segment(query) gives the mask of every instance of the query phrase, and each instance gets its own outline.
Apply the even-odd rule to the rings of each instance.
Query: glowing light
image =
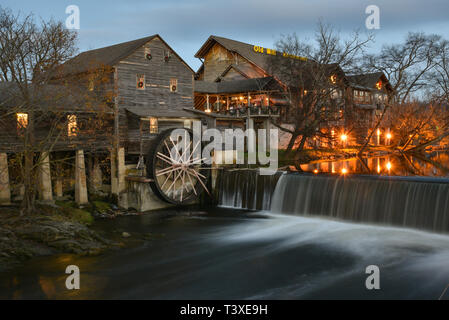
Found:
[[[337,76],[336,75],[332,75],[330,78],[331,83],[336,84]]]
[[[392,169],[392,165],[391,162],[388,162],[386,165],[388,171],[390,171]]]
[[[211,111],[211,109],[206,109],[205,112],[210,113]]]
[[[380,79],[376,84],[376,88],[379,90],[383,89],[382,88],[382,82]]]
[[[340,138],[343,142],[347,141],[348,137],[346,134],[342,134]]]
[[[380,136],[381,134],[381,133],[380,129],[377,129],[377,135]]]
[[[68,124],[68,136],[76,136],[77,134],[77,119],[76,115],[69,115],[67,116]]]
[[[26,113],[18,113],[16,114],[17,120],[17,125],[18,129],[23,129],[27,127],[28,125],[28,114]]]
[[[380,173],[381,172],[381,168],[379,164],[377,167],[377,173]]]
[[[387,133],[386,137],[389,141],[392,137],[392,134],[391,133]]]
[[[238,99],[243,100],[243,96],[239,96],[241,97]]]
[[[343,175],[347,174],[348,172],[349,171],[345,168],[344,167],[341,171]]]
[[[319,172],[318,169],[315,169],[313,172],[316,174]]]

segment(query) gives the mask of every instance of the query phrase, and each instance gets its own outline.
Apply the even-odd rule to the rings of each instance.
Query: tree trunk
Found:
[[[24,193],[21,205],[21,210],[22,214],[29,214],[33,212],[35,208],[36,180],[35,176],[36,176],[34,168],[33,169],[34,163],[34,156],[33,152],[25,151],[24,158],[25,158],[23,171],[24,175],[23,180],[24,189]]]
[[[293,135],[292,133],[292,136],[286,149],[286,153],[287,155],[291,155],[292,153],[293,148],[295,144],[296,140],[299,135],[298,133],[294,133]]]

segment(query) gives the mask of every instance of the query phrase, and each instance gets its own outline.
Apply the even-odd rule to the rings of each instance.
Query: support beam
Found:
[[[9,174],[8,165],[7,154],[5,153],[0,153],[0,205],[9,205],[11,200],[11,196],[9,180]]]
[[[51,178],[51,174],[49,154],[45,152],[41,154],[39,166],[39,187],[38,191],[39,195],[39,200],[47,202],[53,202],[52,183]]]
[[[96,193],[102,189],[102,173],[100,165],[100,161],[98,157],[99,156],[93,156],[91,157],[90,176],[90,189],[92,193]]]
[[[118,151],[118,157],[117,162],[118,170],[117,168],[118,180],[118,206],[124,208],[124,209],[128,209],[127,193],[126,190],[127,189],[125,177],[126,177],[125,154],[125,149],[121,147]]]
[[[112,149],[110,155],[110,159],[111,165],[110,169],[111,175],[111,194],[116,195],[118,195],[118,177],[117,173],[118,171],[116,163],[117,163],[116,159],[117,157],[117,153],[115,149]]]
[[[83,150],[77,150],[75,158],[75,200],[78,205],[88,204],[88,201],[87,187],[86,178],[85,163],[84,154]]]
[[[55,185],[54,189],[56,197],[57,198],[62,198],[63,196],[63,181],[61,177],[57,177],[55,181]]]

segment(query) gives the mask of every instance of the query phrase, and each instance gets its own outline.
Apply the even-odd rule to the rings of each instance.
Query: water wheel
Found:
[[[162,200],[177,205],[190,203],[199,198],[203,191],[209,192],[207,188],[207,184],[210,174],[210,168],[201,157],[201,142],[199,141],[194,145],[192,131],[188,129],[169,129],[160,133],[153,143],[147,155],[147,175],[151,180],[150,185],[154,193]],[[175,138],[173,136],[173,130],[177,130]],[[200,155],[195,157],[196,153]]]

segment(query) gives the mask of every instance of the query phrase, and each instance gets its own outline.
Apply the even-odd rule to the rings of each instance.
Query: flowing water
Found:
[[[148,233],[159,236],[144,241],[143,245],[116,251],[96,257],[81,257],[73,255],[63,255],[33,259],[23,267],[0,275],[0,298],[20,298],[197,299],[436,299],[449,299],[449,293],[442,294],[449,283],[448,181],[443,179],[315,176],[304,174],[286,174],[262,178],[252,171],[234,171],[223,174],[218,182],[221,207],[197,209],[172,210],[135,217],[124,217],[109,221],[98,221],[97,227],[108,232],[129,232],[133,238]],[[71,264],[79,265],[81,272],[81,289],[76,291],[65,290],[65,267]],[[364,284],[368,276],[365,271],[371,264],[380,268],[380,290],[368,290]]]

